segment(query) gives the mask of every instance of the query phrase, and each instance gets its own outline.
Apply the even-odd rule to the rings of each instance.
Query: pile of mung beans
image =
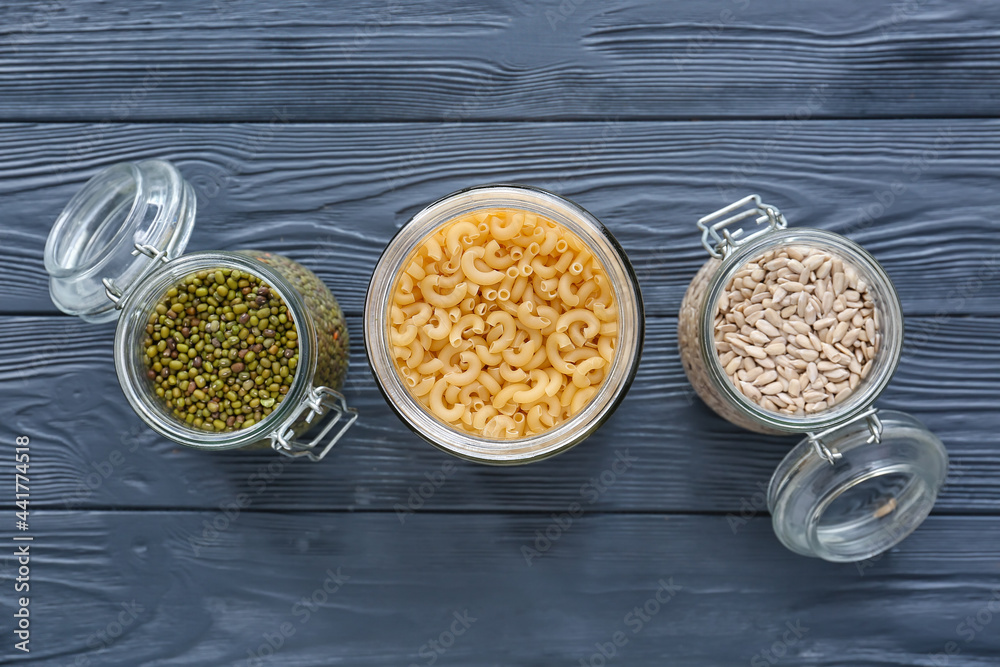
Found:
[[[349,337],[345,320],[338,302],[333,294],[317,275],[302,265],[284,256],[256,250],[242,250],[236,252],[266,264],[281,275],[302,297],[317,329],[317,363],[313,384],[317,386],[325,386],[339,390],[343,385],[349,365]]]
[[[225,432],[248,428],[270,415],[282,401],[292,385],[299,359],[298,334],[295,323],[281,297],[257,276],[236,269],[220,268],[214,271],[200,271],[185,277],[168,290],[155,306],[148,320],[144,342],[147,374],[167,410],[191,427],[211,432]]]

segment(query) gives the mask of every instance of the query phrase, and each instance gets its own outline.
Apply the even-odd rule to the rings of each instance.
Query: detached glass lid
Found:
[[[117,164],[96,175],[70,201],[60,215],[49,234],[44,253],[45,268],[50,275],[50,295],[59,310],[91,322],[111,321],[117,317],[116,300],[132,286],[161,263],[150,258],[165,260],[183,253],[194,225],[196,200],[193,190],[172,164],[159,160],[148,160],[143,162]]]
[[[837,562],[850,562],[866,559],[890,549],[916,529],[929,514],[947,474],[948,458],[942,442],[916,419],[904,413],[870,409],[843,426],[811,436],[796,446],[776,469],[769,487],[768,504],[776,534],[785,546],[798,553]]]

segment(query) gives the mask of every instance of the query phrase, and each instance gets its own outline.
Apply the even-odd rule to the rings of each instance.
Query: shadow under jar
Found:
[[[521,185],[487,185],[454,192],[417,213],[388,244],[372,275],[365,307],[365,341],[372,372],[389,405],[412,430],[436,447],[457,456],[482,463],[498,465],[523,464],[553,456],[582,442],[612,414],[627,392],[638,367],[644,335],[643,307],[637,280],[623,249],[595,217],[573,202],[543,190]],[[462,291],[463,298],[452,305],[436,296],[439,285]],[[421,305],[422,289],[436,293],[429,298],[446,307]],[[595,283],[582,298],[575,298],[589,279]],[[472,386],[476,394],[462,397],[459,391]],[[448,360],[444,367],[431,357]]]
[[[833,561],[858,561],[885,551],[907,537],[928,515],[947,474],[947,453],[939,439],[908,414],[876,410],[872,405],[888,384],[898,364],[903,344],[903,318],[898,296],[884,268],[859,245],[836,233],[817,229],[789,229],[779,210],[751,195],[699,220],[703,245],[711,256],[689,285],[679,314],[678,343],[684,369],[697,394],[721,417],[740,427],[766,434],[804,434],[808,437],[789,453],[771,478],[767,502],[778,538],[792,551]],[[743,222],[754,221],[759,228],[749,233]]]
[[[172,164],[160,160],[118,164],[93,177],[67,205],[50,232],[44,253],[52,300],[61,310],[91,323],[118,319],[114,347],[115,366],[120,385],[133,410],[157,433],[184,446],[208,450],[270,447],[287,456],[321,460],[358,416],[340,393],[348,367],[348,333],[336,298],[315,274],[287,257],[253,250],[198,252],[182,255],[195,224],[195,193]],[[206,409],[193,401],[212,404],[200,387],[184,386],[180,406],[196,408],[192,414],[158,394],[147,354],[150,331],[156,326],[179,327],[156,309],[180,282],[224,272],[260,284],[270,300],[236,291],[237,282],[230,283],[242,308],[261,308],[246,322],[237,321],[237,314],[214,307],[190,317],[232,326],[237,341],[223,351],[213,344],[215,367],[201,371],[205,383],[237,396],[228,414],[215,413],[218,427],[195,426],[194,417],[209,419]],[[234,354],[261,353],[262,341],[275,345],[270,328],[280,318],[290,340],[272,369],[271,363]],[[204,345],[211,335],[195,329],[181,345]],[[180,378],[173,387],[195,383],[186,377],[189,367],[178,367]],[[280,312],[262,310],[266,304],[280,305]],[[259,343],[249,348],[250,335]]]

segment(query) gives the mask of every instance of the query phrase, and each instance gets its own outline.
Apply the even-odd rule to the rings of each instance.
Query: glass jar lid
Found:
[[[846,424],[808,437],[797,445],[784,459],[771,478],[768,495],[768,504],[775,532],[785,546],[798,553],[836,562],[851,562],[866,559],[888,550],[900,542],[919,526],[928,515],[947,476],[948,456],[942,442],[916,419],[904,413],[871,409],[862,413]]]
[[[142,162],[117,164],[96,175],[74,196],[61,213],[48,236],[44,256],[45,267],[50,276],[50,292],[52,300],[60,310],[90,322],[110,321],[117,317],[116,302],[159,263],[153,260],[173,258],[184,251],[193,229],[196,210],[196,198],[193,190],[172,164],[161,160],[147,160]]]

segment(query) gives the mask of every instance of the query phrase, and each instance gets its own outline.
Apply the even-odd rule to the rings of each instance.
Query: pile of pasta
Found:
[[[551,220],[523,210],[492,209],[477,211],[449,221],[423,240],[394,285],[389,336],[397,369],[410,392],[438,419],[458,429],[492,439],[515,439],[543,433],[581,411],[598,390],[613,362],[618,332],[618,310],[606,272],[578,236]]]

